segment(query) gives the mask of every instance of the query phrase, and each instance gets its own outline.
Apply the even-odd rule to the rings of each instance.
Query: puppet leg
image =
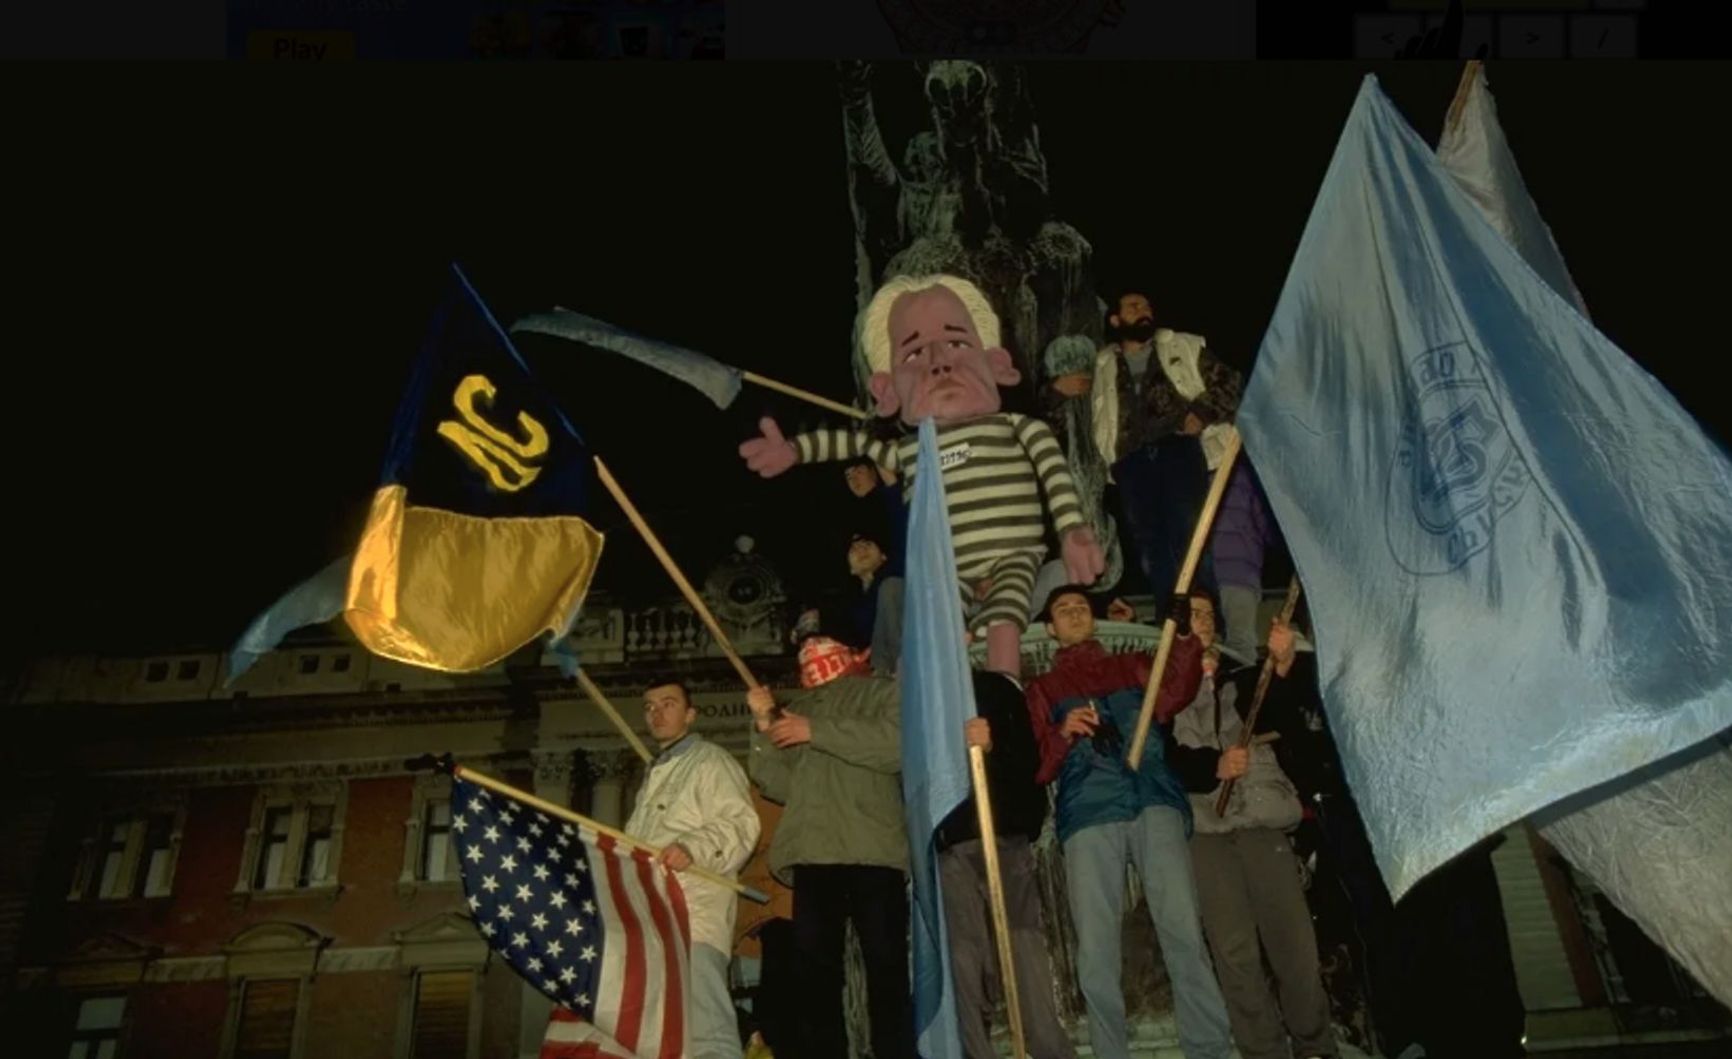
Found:
[[[1037,569],[1044,556],[1044,550],[1026,550],[1009,554],[994,561],[988,575],[991,584],[973,621],[975,630],[985,627],[987,640],[987,668],[1016,677],[1020,676],[1020,638],[1028,623],[1031,597]]]

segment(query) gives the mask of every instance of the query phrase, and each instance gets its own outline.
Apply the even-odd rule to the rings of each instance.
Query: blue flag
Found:
[[[1311,600],[1324,705],[1386,882],[1394,896],[1475,841],[1567,796],[1622,775],[1732,726],[1732,465],[1672,397],[1538,276],[1491,226],[1370,78],[1365,81],[1326,175],[1247,388],[1237,421]]]
[[[260,658],[274,650],[288,633],[300,628],[333,620],[343,612],[352,557],[346,555],[332,562],[315,575],[293,588],[253,620],[230,651],[225,684],[231,684],[252,667]]]
[[[706,355],[665,342],[640,336],[609,323],[562,308],[527,316],[512,324],[511,333],[535,333],[558,337],[614,352],[669,375],[699,390],[719,408],[725,409],[737,398],[742,385],[742,372]]]
[[[970,668],[963,637],[965,629],[933,420],[927,418],[919,427],[919,448],[908,527],[906,595],[901,670],[901,735],[902,775],[914,902],[912,929],[914,1001],[918,1050],[925,1059],[960,1059],[962,1053],[948,953],[947,934],[933,837],[940,823],[970,795],[970,782],[964,725],[976,712]]]

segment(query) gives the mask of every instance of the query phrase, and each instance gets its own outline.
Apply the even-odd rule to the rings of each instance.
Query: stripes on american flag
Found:
[[[612,838],[548,816],[516,800],[459,777],[454,781],[452,828],[458,844],[469,911],[479,931],[513,969],[556,1003],[541,1053],[542,1059],[680,1059],[686,1048],[685,1006],[691,933],[683,893],[672,873]]]

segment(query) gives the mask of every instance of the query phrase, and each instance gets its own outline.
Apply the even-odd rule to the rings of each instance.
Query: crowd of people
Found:
[[[1173,594],[1213,473],[1226,456],[1243,379],[1197,336],[1158,327],[1149,293],[1126,290],[1109,306],[1110,345],[1095,351],[1072,336],[1046,350],[1041,419],[1000,413],[986,391],[1016,380],[994,358],[998,323],[964,280],[903,282],[865,322],[886,332],[873,383],[881,415],[937,416],[953,533],[972,638],[1038,623],[1056,646],[1048,669],[1028,679],[993,646],[972,679],[976,711],[964,737],[984,750],[1014,966],[1000,968],[989,909],[983,841],[971,800],[948,817],[935,835],[961,1041],[969,1059],[996,1056],[992,1032],[1004,972],[1013,975],[1030,1057],[1071,1059],[1076,1053],[1058,1001],[1074,984],[1056,981],[1034,863],[1034,843],[1050,825],[1062,855],[1066,909],[1076,937],[1075,970],[1094,1056],[1128,1059],[1130,1032],[1121,966],[1128,879],[1141,891],[1168,975],[1179,1042],[1187,1059],[1300,1059],[1341,1054],[1319,952],[1322,908],[1344,907],[1356,990],[1370,1013],[1371,1041],[1383,1055],[1494,1059],[1523,1054],[1523,1016],[1488,844],[1463,855],[1394,903],[1379,874],[1332,745],[1309,642],[1287,621],[1259,626],[1265,558],[1278,534],[1248,460],[1235,463],[1195,579]],[[844,1006],[846,925],[858,936],[873,1059],[911,1059],[916,1053],[909,975],[908,839],[902,807],[899,674],[907,488],[915,468],[902,442],[837,431],[784,439],[770,422],[741,453],[766,476],[802,462],[838,460],[860,513],[846,550],[847,592],[801,614],[795,626],[802,687],[748,691],[753,730],[745,769],[689,731],[697,713],[677,680],[646,689],[646,717],[660,746],[628,831],[665,848],[667,866],[738,872],[757,837],[748,782],[784,810],[769,848],[770,871],[794,893],[785,956],[768,954],[755,1026],[777,1059],[841,1059],[849,1054]],[[1154,730],[1138,769],[1125,762],[1153,669],[1151,655],[1108,651],[1098,621],[1140,619],[1112,590],[1121,540],[1162,605],[1152,619],[1173,622],[1178,632],[1154,697]],[[720,1001],[727,969],[707,952],[692,961],[691,1056],[740,1056]],[[994,532],[1023,534],[1042,497],[1053,528],[1034,563],[1025,538],[994,552]],[[695,933],[706,946],[710,903],[693,900]],[[1267,659],[1270,679],[1259,709],[1251,707]],[[682,798],[693,807],[679,820],[665,808]]]

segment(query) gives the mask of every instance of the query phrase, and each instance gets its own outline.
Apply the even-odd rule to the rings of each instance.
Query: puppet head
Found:
[[[943,427],[998,412],[1001,406],[998,387],[1015,385],[1021,378],[1008,351],[1000,344],[1000,321],[978,287],[966,280],[947,275],[894,278],[879,289],[862,314],[861,338],[873,373],[869,383],[881,416],[898,416],[911,427],[930,415]]]
[[[860,675],[869,672],[869,650],[859,651],[831,638],[823,636],[810,636],[801,643],[798,656],[800,664],[801,684],[803,688],[815,688],[843,676]]]

